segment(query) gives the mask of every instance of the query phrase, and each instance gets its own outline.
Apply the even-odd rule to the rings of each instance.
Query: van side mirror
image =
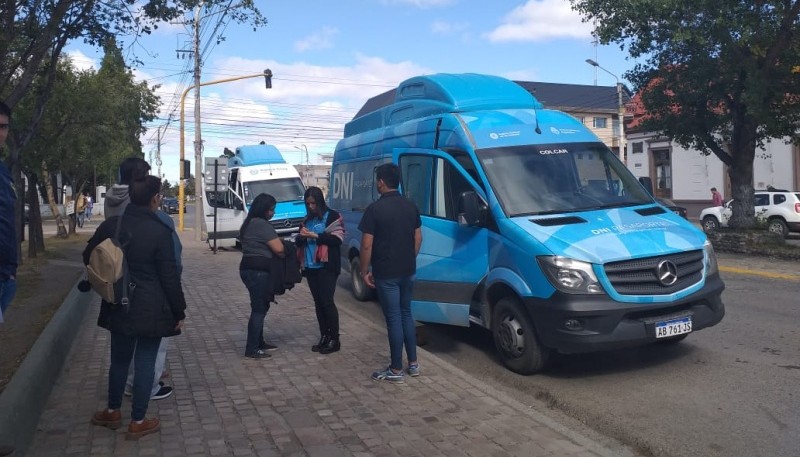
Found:
[[[653,186],[651,178],[647,177],[639,177],[638,179],[639,181],[644,187],[651,196],[653,196]]]
[[[235,198],[233,205],[236,210],[242,211],[244,210],[244,206],[242,201],[237,198],[236,200]]]
[[[465,191],[460,194],[459,205],[460,210],[459,217],[459,225],[476,226],[483,226],[486,222],[488,214],[488,209],[475,191]]]

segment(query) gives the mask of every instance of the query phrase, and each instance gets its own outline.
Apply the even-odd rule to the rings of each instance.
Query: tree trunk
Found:
[[[45,184],[49,205],[52,213],[56,221],[57,228],[57,232],[56,236],[59,238],[67,238],[68,234],[64,222],[64,220],[56,203],[55,194],[46,163],[43,162],[42,167],[43,180]]]
[[[17,195],[15,207],[15,229],[18,258],[18,265],[23,265],[24,261],[22,254],[21,243],[24,237],[24,197],[24,179],[18,159],[18,150],[12,145],[10,170],[16,195]]]
[[[731,150],[731,154],[733,161],[732,165],[729,169],[729,176],[731,180],[732,194],[734,201],[732,205],[732,214],[729,224],[732,228],[741,229],[750,229],[755,227],[755,216],[753,174],[753,164],[756,146],[756,127],[742,117],[734,116],[734,120]],[[740,118],[742,121],[737,122]]]
[[[41,215],[38,194],[38,180],[36,175],[30,174],[28,181],[28,191],[26,196],[29,206],[29,215],[28,226],[29,230],[28,243],[28,258],[35,258],[39,252],[44,252],[44,244]]]

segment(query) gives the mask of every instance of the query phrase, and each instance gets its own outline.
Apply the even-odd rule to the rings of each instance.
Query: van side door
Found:
[[[473,191],[486,201],[485,193],[464,168],[448,154],[435,150],[411,149],[394,149],[393,161],[400,166],[402,179],[401,188],[403,195],[415,202],[420,210],[423,240],[417,260],[417,269],[412,304],[414,318],[419,321],[468,326],[470,306],[473,301],[479,300],[479,284],[488,272],[488,229],[459,223],[459,217],[463,211],[459,206],[462,192]]]
[[[239,173],[240,169],[234,168],[230,170],[227,190],[220,192],[207,192],[207,205],[204,205],[205,215],[205,223],[209,241],[215,239],[219,240],[228,239],[233,240],[238,237],[240,227],[246,215],[246,211],[242,196],[242,185]],[[216,210],[216,222],[215,219],[215,208]]]

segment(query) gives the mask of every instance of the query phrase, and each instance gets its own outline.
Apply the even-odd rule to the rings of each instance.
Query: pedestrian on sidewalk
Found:
[[[270,268],[274,257],[284,257],[284,246],[276,231],[268,221],[275,215],[276,199],[271,195],[263,193],[256,196],[240,229],[239,237],[241,242],[242,258],[240,265],[240,276],[249,293],[251,312],[248,323],[245,350],[245,358],[263,359],[271,357],[268,352],[278,349],[275,345],[267,343],[264,337],[264,320],[274,298]]]
[[[82,193],[79,192],[77,198],[76,207],[77,219],[77,223],[78,227],[82,228],[84,226],[85,218],[86,204],[87,206],[86,196]]]
[[[344,221],[338,212],[327,207],[321,188],[312,186],[307,189],[304,195],[307,213],[295,241],[300,253],[301,265],[314,301],[316,315],[320,331],[320,338],[318,343],[312,346],[312,351],[324,354],[329,354],[340,350],[339,316],[334,297],[337,280],[341,270],[340,247],[344,237]]]
[[[88,191],[86,193],[85,191],[86,205],[86,220],[91,222],[91,219],[93,207],[93,199],[91,196]]]
[[[111,361],[109,371],[107,408],[96,412],[91,419],[92,424],[115,429],[121,426],[121,403],[131,360],[135,365],[131,417],[125,439],[134,440],[160,430],[159,418],[145,419],[155,375],[155,362],[162,338],[180,334],[184,322],[186,305],[176,261],[171,228],[162,222],[155,213],[159,209],[161,181],[158,177],[143,174],[140,170],[130,184],[130,205],[126,206],[124,214],[107,219],[99,226],[83,253],[84,264],[88,264],[91,252],[101,241],[113,237],[118,223],[122,224],[120,235],[130,282],[135,285],[135,293],[131,293],[129,306],[125,307],[102,301],[97,324],[111,332]]]
[[[411,376],[418,376],[420,372],[416,351],[416,327],[411,311],[411,300],[416,269],[416,258],[422,242],[421,221],[417,206],[398,192],[400,180],[400,169],[394,164],[386,163],[376,169],[376,187],[381,196],[378,200],[369,205],[363,215],[358,227],[362,234],[360,258],[361,268],[360,274],[368,286],[376,288],[386,323],[391,357],[389,367],[372,373],[372,380],[403,383],[402,354],[404,344],[408,361],[407,373]]]
[[[15,221],[16,193],[12,176],[2,160],[0,160],[0,323],[3,323],[3,316],[16,292],[16,272],[18,264],[18,246]],[[0,148],[4,147],[10,127],[11,110],[5,102],[0,101]]]
[[[151,169],[150,165],[140,157],[131,157],[124,160],[120,165],[118,172],[119,184],[113,185],[106,195],[104,206],[104,214],[106,219],[123,214],[130,201],[129,187],[134,175],[148,175]],[[175,386],[166,386],[161,380],[167,377],[166,358],[168,347],[168,339],[162,339],[158,350],[154,372],[154,380],[151,390],[151,400],[159,400],[169,397],[173,392]],[[175,256],[179,275],[182,275],[182,245],[176,231],[172,218],[159,208],[155,213],[158,218],[171,229]],[[130,366],[125,391],[126,396],[132,395],[135,372],[133,361]]]
[[[714,186],[710,189],[712,196],[712,206],[718,207],[719,206],[723,206],[723,198],[721,194],[717,190]]]

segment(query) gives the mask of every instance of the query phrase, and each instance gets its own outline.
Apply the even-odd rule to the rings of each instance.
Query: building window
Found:
[[[641,153],[643,153],[643,142],[636,142],[632,143],[632,154]]]
[[[601,129],[607,128],[607,118],[603,117],[594,117],[593,120],[593,127],[599,129],[603,128]]]

